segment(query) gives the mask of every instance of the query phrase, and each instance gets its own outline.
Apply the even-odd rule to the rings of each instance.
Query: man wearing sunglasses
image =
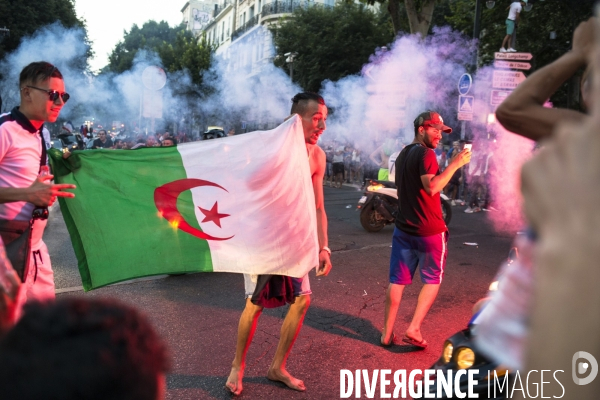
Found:
[[[54,281],[48,251],[42,239],[48,213],[39,213],[54,203],[57,197],[74,197],[73,193],[63,191],[67,189],[74,189],[75,185],[51,183],[52,175],[47,174],[45,144],[42,136],[43,122],[55,122],[69,96],[66,92],[62,75],[58,69],[51,64],[43,61],[30,63],[21,71],[19,79],[20,105],[8,113],[0,115],[0,219],[12,221],[29,221],[35,213],[42,218],[34,219],[31,240],[31,259],[28,274],[24,278],[24,283],[18,301],[20,305],[30,300],[49,300],[55,297]]]

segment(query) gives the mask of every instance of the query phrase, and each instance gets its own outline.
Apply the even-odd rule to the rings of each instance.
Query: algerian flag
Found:
[[[89,290],[113,283],[139,277],[161,274],[195,272],[229,272],[259,274],[281,274],[300,277],[318,265],[318,245],[314,196],[301,120],[297,115],[273,130],[256,132],[213,140],[181,144],[175,147],[128,150],[91,150],[73,153],[65,162],[59,152],[51,153],[56,183],[71,183],[77,186],[75,199],[58,199],[76,254],[84,289]]]

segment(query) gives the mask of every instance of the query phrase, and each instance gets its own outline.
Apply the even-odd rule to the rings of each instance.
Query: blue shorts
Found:
[[[426,284],[441,284],[446,263],[448,231],[435,235],[423,237],[410,235],[396,228],[393,235],[392,251],[390,263],[390,283],[394,284],[405,285],[411,284],[418,265],[420,270],[421,281]]]

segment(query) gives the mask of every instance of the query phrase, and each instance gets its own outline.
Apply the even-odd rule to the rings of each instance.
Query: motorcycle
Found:
[[[76,150],[82,150],[84,147],[83,142],[80,135],[74,135],[70,133],[60,133],[51,143],[52,147],[56,148],[64,152],[70,152]]]
[[[384,228],[387,224],[393,224],[398,211],[398,204],[397,189],[394,182],[388,181],[371,180],[357,206],[357,210],[360,210],[360,221],[363,228],[369,232],[377,232]],[[450,222],[452,217],[452,209],[449,198],[441,192],[440,194],[442,215],[447,226]]]

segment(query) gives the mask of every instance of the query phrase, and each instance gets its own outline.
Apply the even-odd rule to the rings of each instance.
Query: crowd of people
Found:
[[[403,139],[386,138],[379,141],[381,145],[373,145],[374,149],[365,153],[360,147],[347,142],[325,141],[320,144],[326,155],[326,168],[324,185],[341,189],[343,183],[356,185],[363,189],[370,180],[390,180],[389,173],[390,159],[392,164],[401,150],[406,146]],[[492,140],[478,143],[484,147],[473,150],[473,157],[471,162],[455,172],[443,192],[450,200],[451,206],[466,206],[464,213],[473,213],[483,211],[494,211],[498,210],[492,200],[491,180],[495,173],[494,154],[495,142]],[[458,154],[471,142],[464,140],[459,140],[445,146],[441,141],[434,150],[437,159],[439,170],[442,173]]]
[[[505,366],[530,370],[565,370],[577,360],[572,356],[587,351],[598,356],[600,296],[597,286],[600,271],[594,262],[600,257],[598,243],[600,189],[594,184],[600,177],[600,51],[592,46],[597,21],[592,19],[580,25],[574,33],[573,50],[555,62],[533,73],[498,109],[498,119],[505,127],[523,136],[547,141],[545,147],[522,170],[522,188],[529,225],[527,241],[532,257],[502,271],[501,280],[519,277],[519,292],[501,282],[497,293],[484,308],[477,336],[487,355]],[[30,223],[31,244],[25,262],[30,264],[24,269],[4,255],[4,248],[0,245],[0,385],[3,399],[62,398],[160,399],[165,397],[165,375],[169,367],[165,346],[145,318],[132,308],[110,300],[66,298],[56,301],[50,257],[42,238],[48,215],[37,211],[52,204],[57,197],[74,198],[75,185],[52,184],[46,166],[44,137],[41,131],[44,122],[55,122],[68,97],[61,72],[48,62],[33,62],[20,73],[21,104],[0,118],[0,229],[14,222]],[[323,195],[324,174],[329,177],[329,185],[360,181],[367,175],[389,180],[389,163],[396,153],[394,177],[399,189],[400,212],[392,240],[389,283],[380,345],[389,347],[395,343],[393,328],[404,287],[411,283],[418,266],[423,284],[410,325],[401,340],[422,349],[428,346],[419,328],[437,295],[443,277],[447,252],[448,230],[441,216],[439,193],[446,188],[455,202],[464,201],[473,213],[488,192],[486,177],[493,169],[493,148],[474,150],[459,141],[447,150],[439,147],[444,133],[452,132],[437,112],[425,111],[414,120],[415,139],[405,146],[388,137],[369,156],[350,146],[328,143],[323,150],[316,145],[324,130],[328,111],[322,96],[303,92],[294,97],[291,113],[299,115],[303,128],[315,198],[318,257],[317,276],[326,276],[332,270]],[[310,304],[310,285],[307,274],[304,278],[284,277],[283,304],[291,303],[282,328],[278,346],[267,377],[304,392],[305,383],[286,372],[286,362]],[[262,291],[277,284],[271,276],[263,280],[244,276],[246,305],[240,319],[235,357],[225,385],[233,394],[241,394],[246,355],[264,305]],[[544,109],[543,104],[566,79],[587,66],[582,79],[582,96],[589,115],[565,109]],[[560,385],[570,398],[597,398],[600,379],[588,385],[573,380]],[[13,237],[1,235],[8,248],[17,241]],[[106,135],[98,141],[106,146]]]

